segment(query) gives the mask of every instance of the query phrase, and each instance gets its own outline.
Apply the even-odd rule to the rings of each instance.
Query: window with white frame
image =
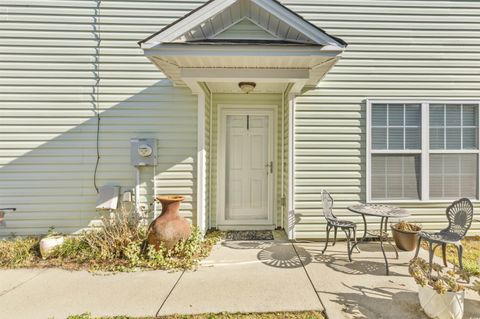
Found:
[[[369,201],[426,200],[449,200],[464,197],[478,199],[479,147],[479,103],[393,102],[369,101],[367,113],[367,164],[367,196]]]

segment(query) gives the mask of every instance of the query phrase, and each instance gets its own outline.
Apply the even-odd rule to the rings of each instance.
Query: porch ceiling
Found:
[[[243,93],[236,82],[206,82],[206,84],[212,93],[239,93],[239,94]],[[257,83],[253,93],[280,93],[285,92],[288,86],[288,83]]]

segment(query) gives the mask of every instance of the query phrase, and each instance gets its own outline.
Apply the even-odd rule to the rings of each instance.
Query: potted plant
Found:
[[[41,255],[44,259],[48,258],[55,248],[63,244],[64,242],[65,237],[60,233],[59,232],[55,231],[53,227],[51,227],[48,232],[46,237],[45,237],[40,240],[39,247]]]
[[[417,234],[422,228],[418,224],[410,223],[405,221],[401,221],[391,226],[392,234],[397,247],[402,250],[407,251],[411,251],[416,249],[417,243]]]
[[[419,286],[419,299],[422,309],[429,318],[442,319],[459,319],[463,318],[464,310],[464,304],[465,288],[471,289],[480,294],[480,282],[476,281],[473,285],[469,285],[469,277],[468,273],[462,270],[447,270],[438,264],[433,263],[431,271],[429,265],[423,258],[416,258],[410,261],[409,268],[409,272]]]

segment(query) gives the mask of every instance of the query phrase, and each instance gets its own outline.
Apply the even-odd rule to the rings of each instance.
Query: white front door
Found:
[[[221,208],[220,224],[231,225],[273,225],[273,217],[274,164],[273,159],[274,149],[273,136],[274,114],[272,110],[247,110],[223,110],[222,114],[223,126],[220,150],[223,154],[223,175],[220,171],[221,178],[224,182],[219,188],[222,197]]]

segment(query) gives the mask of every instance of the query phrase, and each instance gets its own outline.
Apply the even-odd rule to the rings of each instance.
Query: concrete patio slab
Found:
[[[327,316],[332,319],[343,318],[389,318],[416,319],[427,318],[423,313],[418,302],[417,287],[414,281],[408,274],[408,262],[413,256],[414,252],[400,252],[400,258],[396,260],[393,250],[387,248],[390,266],[390,276],[386,276],[383,257],[378,243],[368,243],[360,245],[361,253],[353,253],[353,262],[349,262],[346,253],[346,242],[341,242],[333,247],[329,246],[325,254],[321,253],[325,243],[296,243],[297,250],[300,256],[311,261],[305,265],[308,273],[325,307]],[[468,292],[465,307],[465,318],[480,318],[480,297],[476,294]]]
[[[283,241],[232,241],[221,243],[215,247],[210,257],[205,260],[196,272],[186,272],[160,311],[161,315],[178,313],[187,314],[211,312],[259,312],[282,311],[323,310],[322,306],[291,243]]]
[[[345,318],[394,318],[419,319],[426,318],[419,306],[416,283],[408,274],[407,266],[414,252],[400,252],[400,258],[396,261],[392,249],[387,249],[391,268],[391,275],[386,277],[383,257],[377,243],[360,244],[361,253],[353,253],[354,262],[348,262],[345,242],[340,242],[322,255],[323,243],[292,243],[279,239],[274,241],[224,241],[215,246],[210,257],[204,260],[197,271],[177,272],[153,271],[102,275],[53,269],[0,270],[0,318],[64,318],[69,315],[89,312],[94,316],[106,316],[125,315],[139,317],[179,313],[184,314],[226,312],[277,312],[281,311],[324,310],[330,319]],[[480,319],[480,296],[467,291],[465,318]]]
[[[85,271],[73,272],[55,269],[50,269],[43,272],[33,279],[6,294],[0,298],[1,318],[65,318],[69,315],[90,312],[93,316],[118,315],[141,316],[154,316],[179,277],[182,273],[170,273],[162,271],[153,271],[133,273],[124,273],[112,275],[94,275]]]

